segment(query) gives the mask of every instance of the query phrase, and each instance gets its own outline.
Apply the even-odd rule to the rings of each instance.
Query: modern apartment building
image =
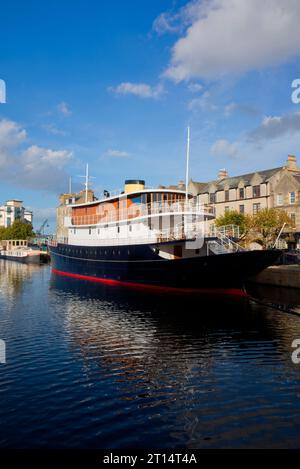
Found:
[[[23,201],[16,199],[12,199],[7,201],[4,205],[0,206],[0,227],[8,227],[13,224],[15,220],[20,220],[25,223],[32,223],[33,217],[32,212],[28,210],[23,207]]]

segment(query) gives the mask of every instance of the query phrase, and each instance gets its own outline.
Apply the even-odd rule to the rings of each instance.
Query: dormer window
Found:
[[[239,199],[244,199],[245,197],[245,192],[244,188],[240,188],[239,191]]]
[[[229,201],[229,190],[225,190],[225,201]]]
[[[210,193],[209,196],[209,202],[210,204],[214,204],[216,201],[216,194],[214,193]]]
[[[253,186],[253,198],[260,197],[260,185],[255,185],[257,186]]]

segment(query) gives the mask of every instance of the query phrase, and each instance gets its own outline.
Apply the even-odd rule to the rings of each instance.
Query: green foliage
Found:
[[[291,220],[287,213],[281,209],[272,208],[268,209],[261,209],[256,215],[245,215],[235,211],[227,211],[224,215],[217,218],[215,222],[216,226],[233,225],[239,226],[240,230],[240,241],[246,242],[246,244],[254,241],[265,247],[272,245],[275,241],[284,223],[291,226]]]
[[[280,231],[284,223],[288,225],[291,224],[291,220],[287,213],[283,210],[274,208],[266,209],[261,210],[256,214],[252,216],[252,229],[256,232],[260,234],[263,245],[267,246],[274,242]]]
[[[0,229],[0,240],[19,239],[27,239],[33,236],[34,235],[32,225],[28,223],[24,223],[19,220],[15,220],[15,222],[10,226],[6,228],[2,227]]]
[[[237,211],[227,211],[223,216],[219,216],[215,221],[216,226],[233,225],[239,226],[241,235],[246,231],[247,219],[247,218],[244,214],[240,213]]]

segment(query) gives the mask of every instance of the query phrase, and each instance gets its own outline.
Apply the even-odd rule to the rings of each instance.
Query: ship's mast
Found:
[[[85,202],[87,202],[88,198],[88,193],[89,177],[89,166],[87,162],[86,167],[85,184]]]
[[[85,189],[85,202],[89,201],[88,200],[88,196],[89,184],[90,179],[93,177],[89,176],[89,166],[90,165],[86,164],[86,172],[84,176],[79,176],[82,177],[85,179],[84,185]]]
[[[186,178],[185,191],[185,195],[186,203],[188,200],[188,189],[189,171],[189,167],[190,149],[190,126],[188,126],[187,129],[187,137],[186,156]]]

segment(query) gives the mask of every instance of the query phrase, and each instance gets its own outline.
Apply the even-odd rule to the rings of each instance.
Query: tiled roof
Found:
[[[199,190],[198,194],[203,194],[209,192],[209,188],[213,183],[216,187],[216,190],[219,191],[224,190],[225,186],[231,188],[229,189],[237,188],[240,182],[243,181],[246,186],[251,184],[251,181],[254,175],[258,174],[262,178],[262,182],[266,182],[276,173],[282,169],[282,166],[277,168],[270,169],[268,170],[258,171],[237,176],[233,177],[229,177],[217,180],[214,180],[207,183],[200,183],[192,181],[192,182],[196,187],[197,191]]]

